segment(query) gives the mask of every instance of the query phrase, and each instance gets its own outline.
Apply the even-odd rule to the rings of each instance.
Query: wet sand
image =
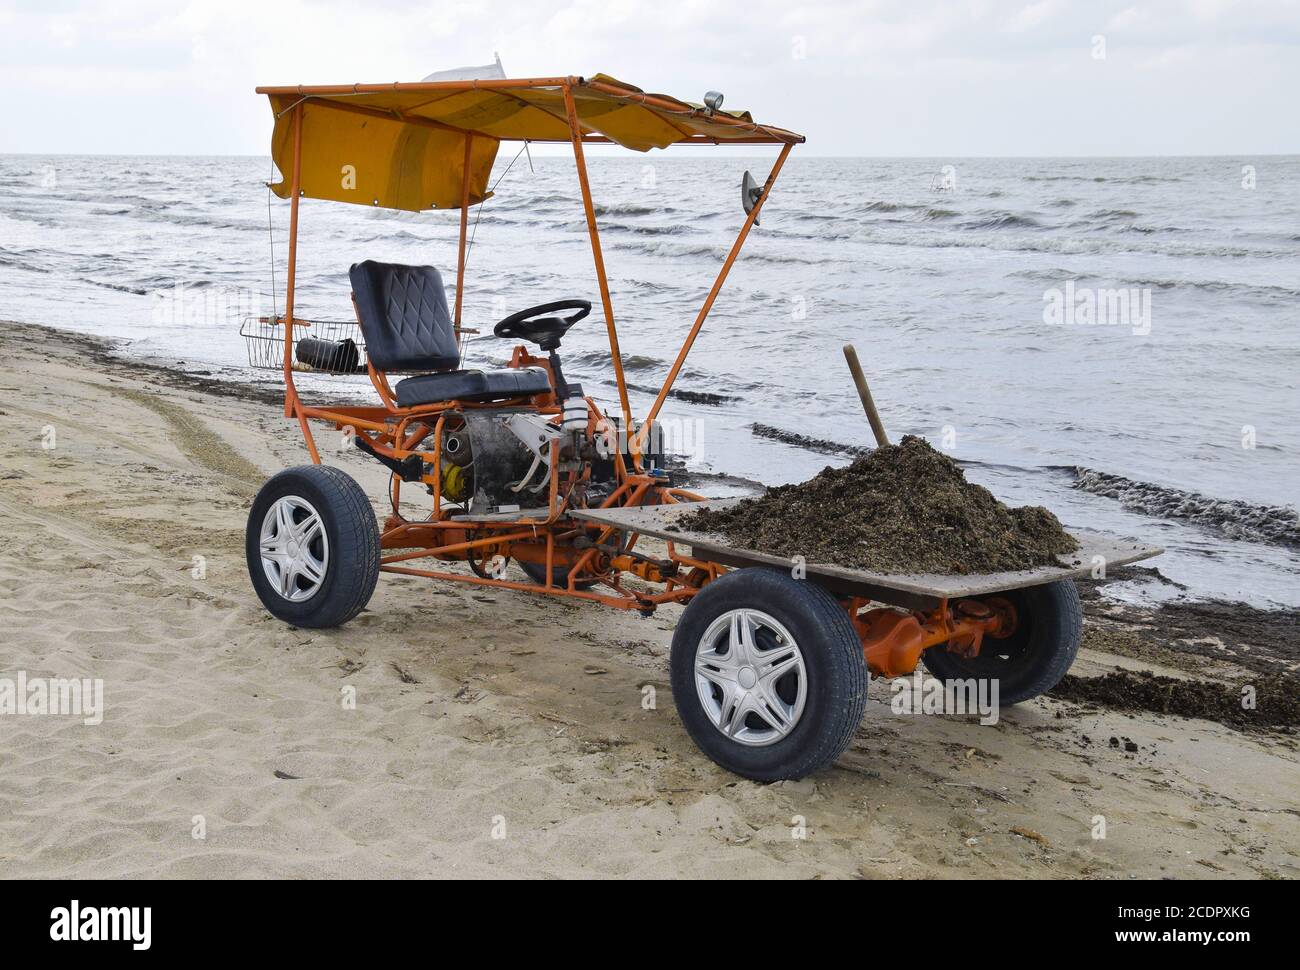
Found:
[[[893,877],[1294,878],[1300,870],[1300,752],[1292,732],[1046,697],[1007,710],[992,727],[968,717],[893,714],[889,682],[873,682],[869,709],[852,747],[832,769],[803,781],[761,786],[724,773],[695,749],[675,715],[667,682],[667,653],[677,609],[644,619],[534,595],[384,576],[368,610],[339,631],[298,631],[268,617],[249,587],[242,550],[245,510],[264,477],[306,459],[300,438],[278,409],[280,394],[116,359],[100,341],[0,322],[0,674],[103,678],[105,715],[97,727],[73,717],[0,715],[0,877],[522,876],[888,878]],[[1213,605],[1154,610],[1116,606],[1087,588],[1088,631],[1074,675],[1094,678],[1118,668],[1233,687],[1295,673],[1296,617]],[[359,454],[324,452],[379,497],[387,473]],[[341,705],[344,687],[356,688],[356,711]]]

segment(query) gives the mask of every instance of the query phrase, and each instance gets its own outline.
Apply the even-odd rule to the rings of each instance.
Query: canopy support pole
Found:
[[[465,281],[468,210],[470,194],[470,174],[472,135],[466,133],[465,142],[459,234],[459,245],[457,279],[457,288],[454,311],[454,325],[459,339],[462,320],[462,301]]]
[[[286,386],[285,407],[285,416],[298,418],[308,450],[314,464],[320,464],[320,458],[294,383],[292,370],[294,329],[297,325],[294,314],[295,302],[296,267],[298,224],[301,193],[301,173],[303,106],[301,102],[294,107],[292,131],[293,149],[291,179],[291,201],[286,280],[285,339],[283,358],[284,377]]]
[[[608,335],[611,355],[623,417],[623,433],[631,437],[631,413],[609,289],[585,162],[582,137],[570,83],[566,83],[563,88],[564,101],[574,152],[577,171],[587,222],[595,268],[602,300]]]
[[[673,385],[726,279],[780,172],[793,145],[788,143],[783,146],[758,199],[749,213],[706,298],[689,333],[676,358],[641,429],[641,435],[646,434],[655,420]]]

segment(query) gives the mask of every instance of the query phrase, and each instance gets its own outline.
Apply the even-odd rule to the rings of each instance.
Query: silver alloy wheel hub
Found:
[[[291,602],[303,602],[317,593],[325,579],[329,564],[329,548],[328,539],[321,516],[310,503],[298,496],[286,496],[277,500],[268,510],[261,526],[260,552],[263,569],[273,588],[285,599]]]
[[[783,625],[763,611],[739,608],[722,614],[708,627],[697,646],[695,660],[695,682],[700,702],[714,726],[729,739],[750,746],[768,746],[788,736],[798,723],[806,703],[807,681],[805,661],[796,642]]]

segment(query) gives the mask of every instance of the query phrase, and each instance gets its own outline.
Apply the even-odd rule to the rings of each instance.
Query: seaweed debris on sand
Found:
[[[958,465],[919,437],[907,436],[899,444],[880,447],[843,468],[827,468],[807,482],[773,488],[763,495],[723,509],[702,508],[678,520],[678,530],[714,533],[744,548],[821,563],[886,572],[965,574],[1027,569],[1057,564],[1056,556],[1076,550],[1079,545],[1048,509],[1035,506],[1011,508],[998,501],[987,489],[967,481]]]
[[[1241,730],[1265,730],[1277,728],[1287,731],[1300,726],[1300,680],[1282,676],[1273,681],[1259,680],[1248,694],[1241,685],[1172,678],[1149,672],[1118,669],[1098,677],[1067,676],[1049,692],[1052,697],[1085,705],[1099,706],[1128,711],[1144,711],[1216,721]],[[1250,705],[1244,703],[1247,697],[1254,700]]]

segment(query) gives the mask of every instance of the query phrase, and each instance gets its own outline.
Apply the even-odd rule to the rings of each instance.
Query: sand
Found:
[[[868,713],[851,748],[832,769],[803,781],[762,786],[728,775],[696,751],[675,715],[667,683],[667,652],[677,609],[644,619],[538,596],[384,576],[368,611],[340,631],[296,631],[268,617],[249,588],[241,547],[245,511],[262,478],[305,459],[301,441],[274,405],[212,390],[214,383],[112,360],[96,342],[29,326],[0,323],[0,674],[103,678],[105,713],[97,726],[69,716],[0,715],[0,877],[206,877],[497,876],[881,878],[894,877],[1295,877],[1300,869],[1300,803],[1294,735],[1241,731],[1206,721],[1036,699],[981,727],[976,718],[893,714],[889,683],[873,682]],[[1240,675],[1229,654],[1208,657],[1127,634],[1153,617],[1111,619],[1095,608],[1076,674],[1090,677],[1120,666],[1183,678]],[[325,453],[378,497],[386,474],[377,464],[326,448]],[[344,710],[341,689],[355,688],[356,710]],[[1106,839],[1093,838],[1097,815],[1106,816]],[[55,428],[55,448],[42,448],[46,426]]]

